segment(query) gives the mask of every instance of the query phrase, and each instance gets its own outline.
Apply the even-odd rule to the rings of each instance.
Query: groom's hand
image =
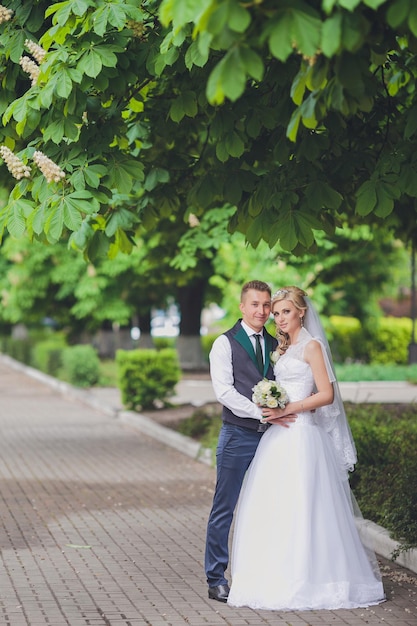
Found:
[[[290,414],[282,417],[277,417],[263,418],[269,423],[279,425],[284,427],[289,428],[291,423],[295,422],[297,418],[297,414]]]

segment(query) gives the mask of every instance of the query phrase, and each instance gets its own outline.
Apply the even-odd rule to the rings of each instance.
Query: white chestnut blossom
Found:
[[[19,180],[25,177],[30,177],[31,171],[30,167],[24,164],[22,160],[13,153],[8,147],[4,146],[0,146],[0,154],[13,177]]]
[[[0,24],[1,24],[10,20],[13,14],[13,11],[1,5],[0,6]]]
[[[58,182],[65,177],[65,172],[54,162],[43,153],[40,151],[36,151],[33,155],[33,159],[36,164],[39,168],[45,177],[48,183],[53,182]]]
[[[26,39],[25,41],[25,45],[28,49],[39,65],[42,62],[46,54],[46,50],[45,50],[39,45],[33,41]]]
[[[198,218],[195,214],[191,213],[190,212],[188,219],[189,226],[192,228],[194,228],[200,225],[200,222]]]
[[[24,71],[30,75],[32,82],[32,86],[36,85],[40,73],[40,69],[36,62],[32,60],[26,56],[22,56],[19,61],[19,63]]]

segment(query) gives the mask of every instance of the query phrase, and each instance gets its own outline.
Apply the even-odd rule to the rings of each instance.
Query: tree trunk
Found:
[[[151,310],[150,308],[145,311],[141,309],[137,316],[137,325],[140,330],[140,335],[139,339],[136,343],[138,348],[150,349],[155,347],[153,341],[151,334]]]
[[[177,347],[180,365],[183,370],[196,370],[207,369],[207,363],[204,359],[201,343],[200,329],[201,323],[201,316],[204,300],[205,291],[208,279],[204,278],[200,278],[187,285],[179,287],[178,292],[178,303],[180,310],[180,332],[177,342]]]

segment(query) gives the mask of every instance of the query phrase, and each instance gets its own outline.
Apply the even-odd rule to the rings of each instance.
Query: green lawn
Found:
[[[376,381],[407,381],[417,385],[417,364],[409,365],[358,364],[354,363],[351,364],[335,364],[337,379],[341,382]],[[105,360],[101,362],[101,373],[100,386],[117,386],[117,368],[115,360]]]
[[[417,364],[410,365],[380,364],[359,364],[353,363],[351,364],[335,364],[336,374],[340,382],[378,381],[407,381],[417,385]]]

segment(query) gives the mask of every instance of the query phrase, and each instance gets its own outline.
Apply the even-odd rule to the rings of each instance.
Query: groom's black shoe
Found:
[[[213,599],[222,602],[227,602],[228,597],[229,593],[230,590],[228,585],[227,584],[225,585],[221,585],[213,587],[209,587],[208,594],[209,599]]]

